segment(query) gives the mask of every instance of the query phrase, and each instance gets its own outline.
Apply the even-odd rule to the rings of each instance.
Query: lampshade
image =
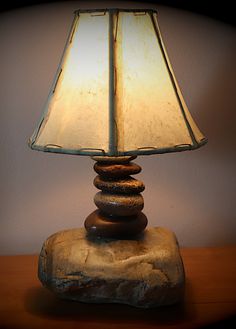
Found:
[[[187,108],[175,78],[163,44],[157,21],[157,13],[153,10],[102,9],[98,10],[82,10],[76,11],[74,20],[57,73],[47,100],[44,113],[34,133],[29,142],[31,148],[36,150],[69,154],[114,156],[151,154],[195,149],[206,143],[206,139],[195,124]]]

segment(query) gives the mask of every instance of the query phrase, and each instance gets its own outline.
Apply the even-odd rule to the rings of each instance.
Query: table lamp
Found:
[[[85,228],[72,229],[59,232],[49,237],[43,245],[39,260],[39,278],[44,285],[60,297],[83,302],[96,303],[123,303],[138,307],[146,308],[173,304],[183,299],[185,276],[176,236],[169,230],[161,227],[147,228],[147,219],[142,211],[144,203],[141,193],[144,189],[144,184],[130,176],[141,172],[141,167],[131,161],[139,155],[147,155],[192,150],[205,144],[206,140],[195,124],[185,104],[166,53],[157,22],[157,11],[148,9],[97,9],[97,10],[76,10],[74,21],[41,119],[29,143],[32,150],[90,156],[96,161],[94,168],[97,174],[93,184],[100,190],[94,199],[97,209],[85,219]]]

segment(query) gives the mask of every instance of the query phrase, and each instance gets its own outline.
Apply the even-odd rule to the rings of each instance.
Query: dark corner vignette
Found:
[[[234,1],[230,0],[225,0],[223,4],[219,1],[213,2],[210,0],[157,0],[152,0],[148,1],[144,0],[136,0],[136,2],[145,3],[153,3],[157,5],[161,5],[189,11],[216,19],[225,23],[236,26],[236,22],[234,12]],[[22,0],[16,1],[10,0],[12,1],[2,1],[0,4],[0,12],[4,12],[29,6],[57,2],[66,1],[64,0]],[[102,2],[98,0],[94,0],[97,2]],[[124,2],[127,0],[123,0]]]

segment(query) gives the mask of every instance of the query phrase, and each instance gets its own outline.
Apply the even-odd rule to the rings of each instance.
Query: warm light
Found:
[[[117,38],[117,74],[119,78],[117,78],[117,116],[119,137],[118,140],[118,147],[120,151],[133,150],[144,148],[153,148],[158,149],[171,148],[181,145],[192,145],[192,140],[186,122],[183,116],[182,110],[168,70],[162,50],[158,41],[150,15],[144,14],[135,15],[132,13],[120,13]],[[195,133],[198,136],[199,142],[202,137],[197,129]]]
[[[47,103],[45,114],[30,142],[32,148],[46,151],[79,154],[98,155],[120,155],[170,152],[196,148],[205,143],[205,139],[194,123],[188,111],[176,82],[163,45],[157,23],[157,14],[153,11],[103,10],[92,12],[77,12],[68,41],[63,59]]]
[[[74,150],[84,148],[92,148],[105,149],[108,143],[108,101],[108,14],[94,17],[87,13],[83,13],[75,21],[67,47],[62,65],[62,69],[57,81],[56,88],[54,87],[49,97],[48,110],[37,138],[37,145],[40,147],[50,146],[61,147],[65,149]]]

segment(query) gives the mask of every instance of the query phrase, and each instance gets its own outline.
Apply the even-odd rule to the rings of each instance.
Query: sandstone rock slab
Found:
[[[184,285],[184,269],[175,235],[167,229],[158,227],[146,229],[140,237],[133,240],[89,239],[85,229],[81,228],[58,232],[47,239],[44,244],[39,259],[39,278],[45,286],[63,298],[84,302],[95,303],[123,303],[138,307],[146,308],[173,304],[183,299]]]

